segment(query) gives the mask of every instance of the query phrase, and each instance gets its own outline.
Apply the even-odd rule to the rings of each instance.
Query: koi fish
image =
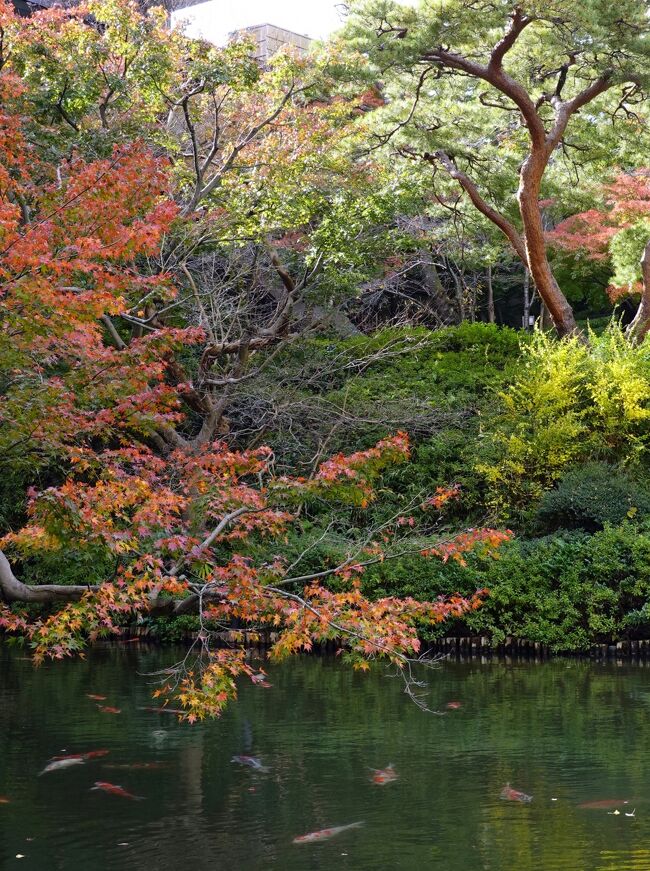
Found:
[[[606,799],[606,800],[587,801],[577,805],[578,808],[600,810],[598,809],[608,810],[613,808],[617,808],[630,803],[629,800]]]
[[[100,750],[95,750],[87,752],[83,754],[83,758],[87,760],[92,759],[104,757],[110,753],[110,751],[106,749],[98,749]]]
[[[2,796],[0,796],[0,804],[9,804],[10,802],[11,801],[7,798]]]
[[[500,795],[500,799],[508,801],[514,801],[522,803],[531,803],[534,797],[518,790],[511,788],[508,782],[501,791]]]
[[[85,763],[83,756],[71,756],[63,759],[56,759],[48,763],[38,776],[40,776],[54,771]]]
[[[121,709],[109,706],[105,706],[97,705],[100,712],[108,713],[113,714],[121,714]]]
[[[102,695],[94,694],[86,694],[86,697],[92,700],[100,701],[104,701],[107,697]]]
[[[446,704],[446,708],[450,710],[457,710],[461,708],[462,707],[462,703],[458,701],[451,701]]]
[[[99,758],[109,754],[110,750],[96,750],[78,754],[70,754],[52,757],[50,761],[58,761],[72,759],[79,759],[83,761],[95,758]]]
[[[262,672],[255,674],[251,675],[251,679],[253,683],[259,686],[266,688],[271,688],[272,684],[266,680],[266,675]]]
[[[51,757],[50,762],[54,761],[58,761],[72,759],[77,759],[84,760],[84,754],[65,754],[67,755],[62,755]]]
[[[91,789],[92,790],[100,790],[113,795],[133,800],[144,800],[144,797],[134,795],[125,790],[123,787],[106,782],[97,781]]]
[[[344,825],[325,829],[298,836],[293,839],[293,844],[312,843],[318,843],[332,838],[340,834],[345,831],[363,826],[364,821]]]
[[[369,769],[373,772],[371,780],[374,784],[383,785],[397,780],[399,775],[397,773],[394,769],[392,762],[384,769]]]
[[[145,763],[115,764],[105,764],[101,767],[108,769],[119,770],[151,770],[160,769],[166,767],[165,763],[157,762],[147,762]]]
[[[179,715],[183,715],[185,712],[182,710],[165,707],[160,707],[146,706],[141,708],[141,710],[158,713],[165,713]]]
[[[236,755],[231,758],[231,762],[237,763],[251,768],[256,771],[264,773],[268,772],[270,769],[262,764],[261,760],[259,758],[255,757],[240,755]]]

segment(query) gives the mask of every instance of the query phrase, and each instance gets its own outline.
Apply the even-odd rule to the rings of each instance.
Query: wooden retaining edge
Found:
[[[507,636],[502,643],[494,645],[489,636],[446,636],[439,639],[423,642],[423,649],[450,657],[504,657],[546,659],[555,656],[548,645]],[[585,658],[616,659],[650,659],[650,639],[620,641],[615,643],[594,645],[587,651],[571,652],[560,654]],[[118,645],[130,642],[138,642],[164,646],[171,643],[151,635],[148,627],[126,627],[122,636],[98,642]],[[242,631],[240,635],[247,649],[266,650],[278,640],[280,633],[271,631],[250,632]],[[212,633],[219,645],[227,646],[237,641],[229,631]],[[314,650],[321,652],[334,652],[342,646],[333,642],[327,642],[320,645],[314,645]],[[179,644],[195,643],[196,635],[186,631],[177,640]]]

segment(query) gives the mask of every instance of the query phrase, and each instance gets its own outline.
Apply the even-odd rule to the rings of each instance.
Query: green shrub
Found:
[[[563,476],[557,488],[544,494],[537,511],[537,519],[542,527],[549,532],[559,529],[582,529],[593,532],[603,528],[606,523],[619,524],[627,517],[644,517],[650,513],[650,495],[646,489],[640,486],[625,472],[605,462],[591,462],[571,469]]]
[[[199,631],[200,627],[199,617],[195,615],[180,615],[182,616],[169,617],[161,616],[149,618],[145,618],[144,625],[148,627],[150,637],[159,641],[169,643],[177,643],[183,641],[188,634],[194,635]]]
[[[608,526],[592,536],[582,531],[566,532],[530,541],[514,541],[501,547],[497,558],[468,556],[466,569],[453,562],[445,564],[417,556],[411,556],[369,568],[364,577],[364,590],[372,596],[403,595],[425,598],[456,592],[466,595],[485,586],[490,592],[482,607],[456,624],[445,624],[440,631],[490,636],[496,645],[509,636],[543,643],[558,651],[585,651],[592,645],[630,636],[650,638],[650,529],[627,522],[617,527]]]

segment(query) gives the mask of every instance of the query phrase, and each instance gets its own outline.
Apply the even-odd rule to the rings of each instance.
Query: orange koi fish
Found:
[[[183,710],[170,708],[166,707],[160,707],[146,706],[141,708],[141,710],[158,713],[165,713],[178,715],[182,715],[185,713]]]
[[[133,800],[144,800],[144,797],[134,795],[125,790],[123,787],[106,782],[97,781],[91,789],[92,790],[100,790],[109,794]]]
[[[109,706],[105,706],[97,705],[100,712],[108,713],[113,714],[121,714],[121,709]]]
[[[531,803],[534,797],[518,790],[511,788],[508,782],[501,791],[500,795],[500,799],[508,801],[513,801],[523,803]]]
[[[379,785],[383,785],[397,780],[399,776],[395,770],[392,763],[384,769],[375,769],[371,768],[370,771],[373,772],[371,779],[372,783]]]
[[[7,797],[1,796],[0,797],[0,804],[8,804],[11,802],[10,801]]]
[[[345,825],[328,828],[299,836],[293,839],[293,844],[312,843],[318,843],[332,838],[340,834],[345,831],[363,826],[365,822],[361,821]]]
[[[604,800],[588,801],[578,804],[577,807],[583,809],[592,809],[596,810],[601,809],[607,810],[624,806],[629,804],[631,800],[613,799],[606,799]]]
[[[98,701],[105,701],[107,697],[103,695],[93,694],[86,694],[87,698]]]

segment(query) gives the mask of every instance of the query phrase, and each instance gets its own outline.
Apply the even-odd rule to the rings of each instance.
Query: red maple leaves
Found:
[[[176,292],[166,272],[142,267],[183,218],[171,195],[170,166],[139,141],[114,147],[110,156],[88,161],[73,153],[55,166],[39,161],[22,130],[27,111],[19,81],[0,65],[0,357],[6,377],[0,397],[0,448],[6,452],[19,446],[27,466],[56,469],[47,482],[29,490],[27,523],[0,539],[0,546],[22,561],[53,552],[63,561],[71,550],[101,555],[115,564],[114,574],[41,617],[1,607],[0,628],[27,635],[37,662],[81,652],[87,640],[119,632],[124,620],[151,613],[198,613],[201,656],[196,667],[180,666],[162,689],[177,693],[191,720],[217,713],[236,692],[235,677],[251,673],[241,648],[217,650],[212,643],[215,630],[269,629],[279,633],[271,653],[278,658],[332,639],[343,645],[356,666],[365,668],[369,659],[383,657],[401,666],[419,651],[418,627],[479,606],[482,595],[424,602],[386,598],[372,602],[362,594],[360,580],[364,556],[381,553],[382,542],[370,540],[332,569],[296,582],[276,551],[299,503],[322,499],[366,508],[376,496],[375,485],[384,468],[409,458],[408,436],[400,432],[368,449],[326,459],[310,478],[273,476],[270,449],[243,451],[211,439],[202,444],[185,437],[191,426],[183,402],[193,390],[174,362],[204,340],[202,329],[179,320],[152,324],[133,300],[173,301]],[[497,547],[508,534],[477,529],[424,551],[443,560],[459,558],[475,546]],[[304,130],[298,124],[290,135],[274,127],[263,145],[272,152],[277,137],[284,137],[284,148],[298,147]],[[437,510],[459,494],[454,487],[438,489],[430,501]],[[269,541],[267,560],[253,560],[246,546]],[[331,590],[323,576],[337,575],[337,590]]]
[[[632,172],[619,174],[613,182],[603,187],[603,207],[599,209],[594,208],[567,218],[548,234],[549,240],[560,248],[572,252],[583,252],[593,261],[603,261],[609,259],[611,252],[611,244],[621,231],[633,227],[637,222],[650,218],[650,169],[641,168]],[[611,284],[607,291],[613,300],[624,294],[641,290],[640,282],[632,282],[625,285]]]

